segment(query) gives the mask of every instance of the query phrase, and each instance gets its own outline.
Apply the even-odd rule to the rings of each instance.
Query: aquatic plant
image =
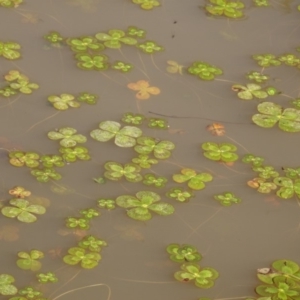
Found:
[[[193,189],[194,190],[200,190],[205,188],[205,182],[209,182],[212,181],[213,177],[212,178],[211,174],[205,173],[197,173],[194,169],[185,168],[181,170],[181,174],[176,174],[172,177],[175,182],[180,183],[187,182],[189,188]]]
[[[247,182],[247,185],[253,188],[257,189],[258,192],[263,193],[269,193],[273,190],[275,190],[277,189],[277,185],[273,182],[267,181],[267,179],[258,177],[260,178],[255,178]]]
[[[108,246],[107,245],[107,243],[105,241],[98,238],[92,235],[88,235],[90,236],[86,236],[78,243],[79,247],[86,249],[87,249],[92,252],[100,252],[102,247]]]
[[[146,31],[142,29],[138,28],[135,26],[129,26],[127,29],[127,35],[132,36],[139,38],[144,38],[146,34]]]
[[[269,0],[253,0],[253,1],[255,5],[255,6],[260,7],[266,7],[270,6]]]
[[[86,147],[81,146],[77,146],[73,148],[67,148],[61,147],[59,150],[60,153],[62,153],[62,156],[65,161],[70,162],[74,162],[78,159],[83,160],[88,160],[91,158]]]
[[[107,62],[108,58],[106,55],[93,55],[86,53],[79,53],[75,55],[76,60],[78,61],[77,64],[78,67],[85,70],[93,70],[104,71],[104,70],[108,69],[109,65]]]
[[[219,136],[223,136],[225,133],[225,128],[223,124],[217,123],[211,123],[213,124],[209,125],[206,127],[207,131],[209,131],[212,135]]]
[[[253,166],[252,169],[254,171],[260,173],[258,174],[260,178],[268,179],[270,178],[274,178],[279,176],[279,173],[273,169],[275,168],[271,166],[264,166],[261,165],[257,166]]]
[[[300,63],[300,58],[297,57],[293,54],[285,54],[280,56],[279,55],[278,60],[289,66],[298,66]]]
[[[65,164],[62,157],[58,155],[42,155],[40,158],[41,163],[42,161],[43,166],[48,168],[59,167],[63,167]]]
[[[59,180],[63,177],[52,168],[46,168],[46,167],[42,169],[35,169],[31,171],[31,173],[35,178],[36,176],[37,181],[45,183],[52,179],[55,180]]]
[[[209,64],[202,61],[197,61],[193,63],[192,66],[188,67],[188,71],[189,73],[198,77],[201,79],[206,80],[212,80],[214,79],[216,75],[222,75],[223,73],[223,71],[221,69]]]
[[[14,60],[20,58],[21,54],[17,51],[22,48],[21,47],[20,44],[13,42],[6,42],[0,41],[0,56],[2,56],[7,59],[12,60]]]
[[[147,137],[143,136],[137,139],[137,144],[134,148],[135,151],[141,154],[148,154],[153,153],[154,156],[159,159],[166,159],[170,157],[171,156],[171,152],[175,147],[174,143],[173,143],[169,141],[161,141],[151,137]]]
[[[126,73],[132,70],[133,66],[132,64],[121,62],[123,61],[117,61],[115,62],[111,65],[112,69],[118,70],[124,73]]]
[[[59,32],[55,31],[51,31],[50,33],[44,36],[44,40],[45,39],[51,43],[56,45],[63,41],[64,39]]]
[[[195,262],[200,261],[202,257],[201,255],[194,246],[185,244],[184,245],[174,244],[169,244],[166,249],[169,254],[170,254],[170,258],[172,261],[181,263],[184,262]]]
[[[176,187],[171,189],[165,194],[168,196],[168,197],[176,200],[182,202],[187,202],[190,198],[194,197],[194,194],[192,192],[188,191],[181,187]]]
[[[104,49],[105,48],[103,44],[99,43],[94,37],[88,36],[82,36],[84,37],[76,38],[70,38],[66,40],[66,43],[71,46],[71,50],[75,52],[85,52],[90,49],[91,50],[95,51],[96,50],[100,51]]]
[[[143,182],[145,185],[152,186],[152,185],[159,188],[164,187],[168,180],[164,177],[162,176],[156,176],[150,173],[144,175],[144,179]]]
[[[250,71],[252,72],[247,73],[246,78],[250,80],[255,81],[257,83],[263,83],[267,81],[270,77],[267,75],[263,74],[259,72],[254,71]]]
[[[175,279],[182,282],[183,281],[190,281],[194,280],[194,282],[197,287],[206,289],[214,286],[214,280],[218,278],[219,274],[215,269],[211,268],[200,268],[200,266],[195,263],[186,263],[181,265],[181,270],[183,271],[179,271],[174,274]]]
[[[115,209],[115,200],[109,199],[99,199],[97,200],[98,206],[98,207],[103,208],[110,210],[111,209]]]
[[[237,19],[235,18],[240,18],[244,16],[243,12],[241,11],[245,6],[242,2],[238,1],[226,0],[209,0],[210,3],[205,6],[206,11],[213,15],[223,15],[230,18]]]
[[[86,230],[90,228],[90,223],[89,225],[90,219],[82,218],[81,218],[70,217],[66,219],[66,227],[71,228],[78,228]]]
[[[39,85],[35,83],[30,83],[29,80],[21,79],[17,79],[17,82],[14,82],[10,83],[10,87],[13,89],[17,90],[22,93],[25,94],[31,94],[33,91],[34,90],[39,88]]]
[[[215,199],[220,202],[221,205],[226,206],[231,206],[233,204],[237,204],[241,202],[241,199],[237,197],[232,193],[230,192],[225,192],[225,193],[217,195],[214,196]]]
[[[290,102],[296,109],[300,109],[300,98],[297,98],[291,101]]]
[[[97,102],[98,96],[99,95],[92,94],[85,92],[81,92],[83,93],[80,93],[78,97],[75,99],[81,102],[84,102],[88,104],[95,104]]]
[[[163,129],[167,129],[169,127],[168,122],[167,120],[160,118],[150,118],[148,123],[148,127],[151,128]]]
[[[137,127],[131,126],[124,126],[122,129],[120,123],[113,121],[104,121],[99,124],[99,129],[92,130],[89,135],[94,139],[101,142],[105,142],[110,140],[113,138],[116,145],[120,147],[131,147],[135,146],[136,142],[136,138],[140,137],[142,134],[142,130]]]
[[[16,218],[20,221],[22,222],[29,223],[35,222],[38,218],[33,214],[43,215],[46,211],[46,210],[43,206],[39,205],[31,205],[29,201],[28,201],[24,199],[14,198],[9,201],[10,206],[5,206],[1,209],[1,213],[5,216],[11,218]]]
[[[31,194],[32,193],[28,190],[25,190],[25,188],[21,186],[17,186],[13,188],[14,189],[9,190],[9,194],[14,196],[18,198],[22,198],[23,199],[30,196]]]
[[[300,132],[300,111],[296,109],[290,108],[283,109],[280,105],[270,102],[263,102],[257,106],[257,110],[261,113],[260,114],[256,114],[252,116],[252,121],[257,125],[266,128],[270,128],[274,127],[277,122],[279,127],[282,131],[290,132]]]
[[[293,168],[286,167],[282,168],[285,173],[285,176],[292,179],[296,179],[300,178],[300,167],[294,169],[294,168]]]
[[[10,87],[5,87],[1,89],[0,90],[0,95],[2,95],[4,97],[9,97],[17,94],[17,91],[13,89]]]
[[[18,267],[24,270],[38,271],[41,267],[42,266],[40,261],[39,260],[44,257],[44,253],[38,250],[31,250],[29,253],[25,252],[18,252],[18,256],[19,258],[16,263]]]
[[[261,54],[259,55],[253,55],[252,58],[257,61],[258,65],[264,67],[277,66],[281,65],[281,63],[274,55],[270,54]]]
[[[6,296],[15,295],[18,291],[18,289],[12,283],[16,282],[15,281],[14,277],[8,274],[0,274],[0,294]]]
[[[88,140],[87,139],[86,137],[80,134],[76,134],[77,130],[73,128],[69,127],[65,127],[61,128],[56,131],[52,131],[48,132],[48,138],[52,140],[60,140],[60,145],[66,148],[70,148],[76,146],[78,142],[79,143],[84,143]]]
[[[140,4],[140,7],[145,10],[150,10],[154,8],[155,7],[156,7],[160,6],[160,2],[156,0],[132,0],[132,2],[136,4]]]
[[[160,94],[160,89],[156,87],[152,86],[150,86],[148,81],[142,80],[140,80],[135,83],[130,83],[126,86],[130,89],[139,92],[136,94],[136,98],[140,100],[146,100],[150,98],[150,95],[156,95]]]
[[[105,178],[104,178],[100,176],[101,177],[95,178],[93,178],[93,181],[99,184],[104,184],[106,182]]]
[[[237,84],[232,86],[231,89],[236,92],[239,98],[245,100],[249,100],[253,99],[253,97],[261,99],[266,98],[268,97],[268,93],[262,89],[260,85],[252,83],[250,83],[245,86]]]
[[[45,273],[40,273],[36,275],[38,282],[41,283],[45,284],[46,283],[54,283],[58,281],[58,279],[54,273],[52,272],[49,272]]]
[[[63,261],[67,264],[71,265],[75,265],[80,263],[81,267],[87,269],[91,269],[97,266],[99,262],[101,259],[101,255],[98,253],[93,252],[89,253],[86,253],[86,250],[82,248],[78,247],[73,247],[68,250],[68,255],[63,256]]]
[[[175,61],[169,60],[167,62],[168,65],[166,69],[168,73],[174,74],[179,73],[181,76],[183,73],[183,67],[185,66],[181,65]]]
[[[122,43],[128,45],[134,45],[138,42],[135,38],[129,37],[126,36],[124,31],[116,29],[113,29],[108,31],[108,33],[109,34],[100,32],[95,35],[96,39],[97,39],[103,42],[106,47],[114,49],[118,49],[122,47]]]
[[[138,173],[142,170],[141,169],[138,165],[130,163],[122,165],[122,164],[115,162],[110,161],[105,164],[104,167],[107,171],[104,174],[105,178],[109,179],[110,180],[117,181],[123,178],[123,175],[127,181],[132,182],[138,182],[142,180],[143,179],[141,174]]]
[[[142,168],[150,168],[153,164],[157,164],[159,162],[155,159],[150,158],[148,157],[150,156],[141,154],[137,158],[133,158],[132,161],[134,163],[138,165]]]
[[[95,209],[92,208],[88,209],[83,209],[78,212],[85,218],[89,220],[94,218],[95,217],[99,216],[101,214]]]
[[[124,113],[121,120],[125,123],[129,124],[140,125],[141,125],[143,121],[145,118],[145,116],[141,114],[128,113]]]
[[[54,105],[52,106],[58,110],[67,110],[69,107],[76,108],[80,107],[80,103],[76,101],[74,101],[75,97],[73,95],[65,93],[64,93],[59,96],[55,95],[51,95],[48,97],[48,101]]]
[[[14,7],[12,8],[16,8],[20,5],[19,4],[23,3],[23,0],[0,0],[0,6],[7,8]]]
[[[151,212],[154,212],[160,215],[166,216],[174,213],[174,208],[171,204],[165,203],[155,203],[161,200],[160,196],[156,193],[149,191],[141,191],[136,193],[136,197],[129,195],[122,195],[116,198],[116,202],[118,206],[122,207],[127,209],[127,215],[132,218],[136,220],[145,221],[150,220],[152,217]]]
[[[42,297],[42,292],[41,292],[37,290],[31,286],[27,286],[19,290],[18,293],[18,294],[22,296],[17,298],[18,300],[31,299],[39,299],[44,300],[46,299]]]
[[[144,52],[144,53],[149,54],[154,54],[156,52],[160,52],[164,51],[164,47],[161,46],[156,43],[157,42],[151,41],[145,41],[145,42],[138,44],[137,47],[138,48]]]
[[[239,156],[235,153],[233,153],[237,150],[236,146],[230,143],[222,143],[218,144],[211,142],[207,142],[202,144],[202,149],[205,150],[204,155],[206,157],[209,159],[216,161],[229,162],[233,162],[237,160]]]
[[[261,166],[264,161],[264,158],[250,154],[246,154],[243,158],[242,160],[245,164],[246,163],[250,164],[255,167]]]
[[[292,198],[295,194],[299,199],[300,195],[300,179],[291,180],[293,179],[286,177],[275,177],[273,181],[279,188],[276,193],[280,198],[287,199]]]

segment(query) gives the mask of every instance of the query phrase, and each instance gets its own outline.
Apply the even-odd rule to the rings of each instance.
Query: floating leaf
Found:
[[[156,95],[160,94],[160,90],[159,88],[150,86],[148,81],[142,80],[140,80],[135,83],[130,83],[126,86],[130,89],[139,92],[136,94],[136,98],[140,100],[146,100],[150,98],[150,95]]]

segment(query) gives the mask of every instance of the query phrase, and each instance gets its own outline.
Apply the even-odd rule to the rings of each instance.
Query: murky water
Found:
[[[0,259],[1,273],[10,274],[16,278],[16,287],[21,288],[31,285],[43,291],[45,297],[54,300],[61,294],[80,287],[90,287],[60,296],[62,300],[87,298],[92,299],[197,299],[201,297],[217,298],[255,296],[254,288],[258,283],[255,269],[269,266],[276,259],[298,260],[299,214],[300,210],[296,199],[282,200],[274,194],[261,194],[247,186],[247,181],[257,176],[250,166],[238,160],[231,166],[209,160],[203,156],[201,144],[205,142],[229,142],[237,146],[240,158],[248,153],[264,157],[266,165],[271,165],[281,172],[281,167],[299,167],[299,133],[287,133],[275,126],[271,129],[260,128],[250,120],[260,100],[243,101],[230,89],[233,84],[245,84],[249,82],[245,77],[246,72],[262,70],[250,56],[257,54],[271,53],[277,56],[287,53],[297,54],[296,49],[299,45],[300,24],[296,1],[271,1],[271,8],[256,8],[251,1],[244,1],[246,17],[241,20],[209,17],[202,8],[204,1],[163,0],[161,6],[147,12],[128,0],[64,0],[40,1],[28,0],[17,8],[11,9],[0,8],[0,40],[18,42],[21,46],[22,59],[10,61],[0,57],[0,74],[1,78],[11,70],[17,69],[41,87],[31,94],[0,99],[0,147],[10,150],[36,151],[40,154],[58,154],[59,142],[48,139],[47,133],[61,127],[72,127],[89,139],[84,145],[89,149],[92,160],[73,163],[56,170],[64,177],[56,182],[38,183],[27,167],[19,168],[10,165],[7,152],[1,149],[1,199],[6,206],[10,197],[8,190],[17,185],[23,186],[35,196],[44,198],[41,203],[48,205],[46,214],[38,217],[38,222],[27,224],[2,216],[0,221],[1,253]],[[119,122],[125,112],[141,113],[148,117],[161,117],[167,119],[170,127],[166,130],[150,129],[142,125],[143,135],[173,142],[176,146],[170,158],[142,171],[142,175],[152,172],[168,178],[167,186],[160,189],[146,186],[141,183],[115,182],[107,180],[105,184],[97,184],[92,180],[103,175],[105,162],[114,161],[124,164],[137,156],[132,148],[119,148],[111,141],[103,143],[94,140],[88,135],[100,122],[109,120]],[[42,37],[52,31],[57,31],[64,37],[90,36],[113,29],[126,30],[129,25],[147,30],[147,38],[164,47],[165,51],[149,56],[130,46],[122,46],[121,50],[107,49],[103,52],[113,61],[119,60],[131,63],[134,67],[133,72],[122,74],[114,70],[100,71],[85,71],[79,69],[68,46],[54,48]],[[112,199],[125,194],[133,195],[142,190],[149,190],[160,194],[163,201],[174,204],[175,214],[163,217],[153,213],[153,218],[147,222],[136,221],[128,217],[124,207],[109,211],[101,209],[101,216],[92,220],[90,229],[85,232],[65,228],[66,217],[78,217],[80,209],[96,207],[96,200],[102,198]],[[220,275],[212,289],[202,290],[190,283],[180,283],[172,276],[181,266],[171,261],[165,249],[169,243],[193,244],[203,256],[199,266],[216,268]],[[75,247],[84,234],[93,234],[109,243],[101,252],[102,259],[92,271],[64,264],[62,258],[70,247]],[[164,197],[167,190],[179,185],[172,181],[172,175],[180,173],[181,168],[190,168],[213,175],[213,179],[186,204]],[[271,78],[268,84],[274,86],[284,94],[266,99],[289,108],[289,101],[299,96],[299,69],[282,65],[263,70]],[[19,251],[29,252],[32,248],[45,252],[41,272],[55,272],[59,280],[56,284],[38,285],[34,272],[19,269],[15,262]],[[75,95],[84,92],[100,95],[96,105],[87,105],[58,112],[47,100],[47,96],[67,93]],[[225,73],[212,82],[202,81],[187,73],[186,67],[201,60],[221,68]],[[161,93],[146,100],[137,100],[127,84],[140,80],[148,81],[151,86],[158,87]],[[239,204],[224,208],[212,197],[229,190],[243,201]],[[215,122],[223,124],[226,132],[224,136],[213,136],[205,127]],[[182,73],[170,74],[166,69],[170,59],[185,67]]]

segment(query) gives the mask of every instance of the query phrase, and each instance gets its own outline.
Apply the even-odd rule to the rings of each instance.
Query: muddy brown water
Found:
[[[38,217],[37,223],[27,224],[1,216],[1,228],[18,232],[18,240],[1,240],[0,272],[15,276],[18,289],[30,285],[41,288],[50,300],[77,287],[92,286],[60,297],[62,300],[87,298],[92,299],[196,299],[200,297],[223,298],[255,295],[254,288],[258,283],[255,269],[269,266],[272,261],[283,258],[299,261],[298,230],[300,209],[296,199],[284,200],[275,197],[274,193],[268,195],[260,194],[247,186],[246,182],[257,175],[239,160],[231,167],[205,159],[200,146],[205,142],[229,142],[237,145],[240,157],[249,152],[264,157],[266,164],[277,167],[299,167],[299,133],[286,133],[277,128],[265,129],[252,124],[251,117],[256,112],[257,100],[243,101],[230,89],[233,83],[245,84],[249,81],[245,77],[246,72],[262,70],[250,55],[269,53],[276,55],[287,53],[297,54],[295,48],[299,46],[300,24],[296,1],[272,1],[269,8],[255,8],[251,1],[245,1],[245,18],[239,21],[207,16],[199,6],[204,6],[204,1],[163,0],[161,7],[146,12],[127,0],[65,0],[39,1],[29,0],[15,9],[0,8],[0,41],[15,41],[21,44],[22,59],[11,61],[0,58],[0,76],[5,75],[9,70],[16,69],[41,86],[30,95],[0,99],[0,147],[49,154],[58,153],[59,143],[47,139],[47,132],[69,125],[88,137],[87,145],[93,159],[86,162],[77,162],[57,170],[64,176],[57,184],[67,186],[72,192],[53,193],[53,183],[38,183],[27,168],[17,168],[10,165],[5,151],[1,150],[1,200],[9,200],[8,190],[14,186],[21,185],[32,191],[34,195],[48,199],[50,204],[45,215]],[[89,132],[97,128],[101,121],[111,120],[119,122],[124,112],[137,112],[149,117],[160,117],[148,111],[166,115],[170,126],[169,130],[156,130],[141,126],[144,135],[172,141],[176,146],[171,157],[152,167],[153,171],[169,179],[166,188],[158,189],[145,186],[141,183],[109,182],[101,185],[94,182],[92,178],[102,176],[104,163],[110,160],[125,164],[137,155],[132,149],[119,148],[112,142],[100,143],[89,137]],[[64,264],[62,258],[70,247],[76,246],[81,234],[65,228],[65,217],[77,216],[80,209],[94,207],[98,198],[114,198],[123,194],[134,194],[141,190],[151,190],[160,194],[164,200],[175,205],[175,214],[166,217],[154,215],[151,221],[143,222],[130,219],[123,208],[102,212],[101,216],[93,220],[87,232],[107,241],[108,246],[101,251],[102,259],[96,268],[89,270]],[[54,30],[66,37],[77,37],[115,29],[125,30],[130,25],[147,30],[147,38],[164,47],[165,51],[152,56],[141,53],[133,47],[123,46],[121,50],[105,50],[111,61],[119,60],[131,62],[135,67],[133,71],[124,75],[112,70],[103,72],[79,70],[68,47],[51,48],[43,36]],[[215,268],[220,274],[213,288],[206,290],[199,289],[191,283],[181,283],[172,278],[180,265],[169,261],[165,248],[170,243],[186,243],[194,245],[203,256],[200,266]],[[177,185],[172,180],[172,175],[180,172],[181,166],[212,174],[215,179],[187,203],[179,203],[163,196],[168,189]],[[42,272],[54,271],[60,279],[58,283],[38,287],[34,272],[21,270],[16,266],[17,252],[38,249],[44,252]],[[168,60],[173,60],[186,67],[195,61],[202,60],[221,68],[225,73],[213,82],[202,81],[188,74],[170,74],[166,70]],[[294,99],[299,95],[299,69],[283,66],[266,68],[265,73],[271,76],[270,84]],[[96,106],[85,105],[57,113],[47,100],[48,95],[65,93],[76,94],[84,91],[100,95]],[[134,91],[127,89],[127,83],[144,80],[161,89],[161,93],[144,101],[136,100]],[[230,191],[242,199],[241,204],[224,207],[213,199],[214,194]],[[214,121],[225,125],[226,134],[221,137],[211,135],[205,128]],[[289,106],[289,98],[281,95],[267,99],[285,107]]]

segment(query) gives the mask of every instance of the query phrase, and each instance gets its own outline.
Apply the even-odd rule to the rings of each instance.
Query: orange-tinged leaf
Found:
[[[212,124],[207,126],[206,129],[212,134],[218,136],[223,136],[225,134],[225,130],[224,125],[223,125],[219,123],[214,123]]]
[[[129,83],[127,86],[128,88],[139,92],[136,94],[136,98],[140,100],[144,100],[149,99],[150,95],[156,95],[160,94],[160,89],[156,87],[153,87],[149,85],[148,81],[142,80],[140,80],[135,83]]]

